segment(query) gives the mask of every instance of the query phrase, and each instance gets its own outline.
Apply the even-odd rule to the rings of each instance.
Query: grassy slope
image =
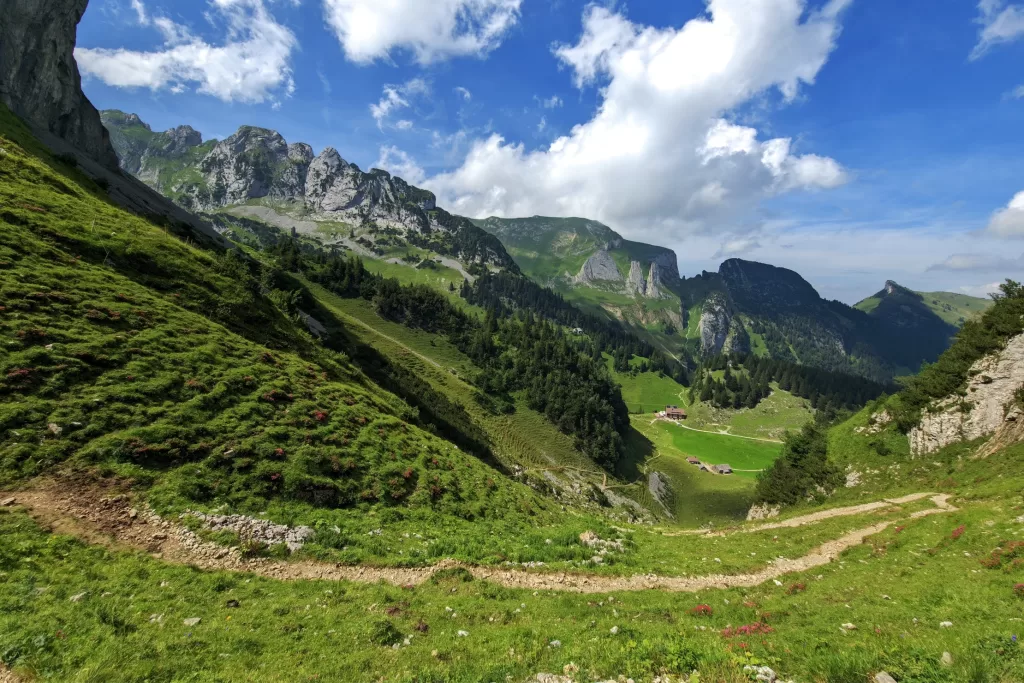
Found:
[[[905,439],[889,433],[891,455],[881,456],[858,426],[867,426],[866,411],[831,433],[833,457],[866,470],[864,485],[840,491],[833,504],[926,489],[952,492],[962,512],[912,521],[877,535],[832,564],[776,585],[678,596],[652,591],[614,597],[509,590],[478,582],[406,589],[317,582],[284,583],[169,566],[141,554],[100,550],[45,532],[17,510],[0,509],[0,661],[26,676],[59,680],[468,680],[523,680],[537,672],[576,667],[593,680],[624,675],[647,681],[658,673],[702,672],[701,680],[740,681],[742,664],[754,658],[799,681],[862,682],[882,668],[904,682],[1024,680],[1024,653],[1019,642],[1021,604],[1012,587],[1024,579],[1021,565],[982,566],[1002,541],[1021,540],[1023,445],[978,462],[967,457],[970,446],[956,446],[922,460],[906,460]],[[108,205],[94,188],[57,163],[28,159],[12,141],[26,132],[3,117],[0,162],[0,265],[3,392],[0,398],[5,477],[21,476],[68,458],[153,480],[168,506],[186,494],[178,484],[212,485],[217,479],[189,469],[210,467],[204,450],[223,452],[224,438],[252,448],[258,464],[300,468],[305,433],[329,438],[352,409],[377,419],[361,431],[366,455],[386,453],[372,427],[402,427],[403,405],[362,379],[339,357],[323,353],[271,307],[253,304],[211,257]],[[501,524],[461,521],[437,512],[412,520],[397,508],[366,508],[341,519],[356,544],[369,524],[387,524],[389,536],[355,548],[353,559],[383,558],[405,528],[433,533],[433,553],[473,556],[515,550],[517,557],[572,562],[583,554],[573,536],[592,520],[569,516],[522,526],[514,509],[492,495],[479,501],[510,516]],[[775,555],[796,556],[825,539],[878,519],[873,515],[793,530],[710,539],[628,532],[630,553],[605,572],[708,573],[756,568]],[[451,503],[464,513],[486,467],[448,450],[440,456],[462,470],[464,499]],[[120,436],[193,436],[182,429],[208,430],[163,449],[117,453]],[[442,450],[448,445],[409,426],[393,445]],[[287,412],[261,399],[263,391],[290,388],[297,398]],[[138,457],[200,459],[173,471],[152,470]],[[772,631],[748,638],[722,635],[722,628],[764,622]],[[413,643],[397,651],[386,647],[387,623]],[[333,401],[328,425],[309,424],[309,411]],[[272,514],[304,520],[313,508],[291,505]],[[263,362],[264,345],[286,342],[302,353],[273,349],[274,363]],[[260,448],[284,444],[285,460],[260,457]],[[518,502],[535,500],[527,489],[501,484]],[[688,610],[701,602],[714,607],[711,617],[692,616]],[[59,439],[45,427],[50,421],[66,426]],[[943,650],[953,653],[952,668],[938,663]],[[203,623],[187,629],[181,619],[199,616]],[[859,628],[842,634],[838,626],[849,621]],[[430,627],[426,634],[413,630],[420,619]],[[242,603],[236,611],[223,607],[230,598]]]
[[[394,361],[403,364],[451,399],[463,405],[477,423],[485,427],[495,441],[496,453],[505,463],[539,467],[562,465],[598,470],[593,464],[573,447],[571,438],[562,434],[542,416],[520,404],[515,414],[507,416],[493,416],[478,406],[473,397],[477,390],[469,381],[479,370],[470,359],[444,339],[426,332],[381,319],[375,312],[371,303],[361,299],[345,299],[335,296],[319,287],[312,286],[311,290],[323,304],[336,313],[356,337],[373,346]]]
[[[0,276],[0,330],[5,354],[0,359],[0,478],[4,486],[59,466],[91,467],[129,477],[149,490],[149,499],[159,510],[210,509],[222,504],[249,514],[267,511],[272,520],[340,527],[340,533],[322,535],[310,550],[342,560],[393,563],[421,562],[452,553],[482,561],[501,552],[497,532],[528,535],[539,525],[556,522],[552,504],[488,466],[413,425],[410,408],[366,379],[341,355],[324,350],[266,300],[247,290],[237,272],[225,271],[222,261],[103,201],[101,193],[68,169],[54,168],[23,152],[14,139],[31,144],[26,131],[8,115],[2,122],[0,169]],[[387,541],[412,527],[442,541],[432,549],[405,555]],[[581,517],[567,522],[576,534],[595,522]],[[389,532],[380,538],[365,535],[387,521]]]
[[[923,303],[946,323],[960,327],[965,321],[982,313],[992,305],[992,300],[947,292],[917,292],[923,297]],[[877,308],[881,300],[877,295],[865,299],[853,306],[866,313],[870,313]]]
[[[302,680],[524,680],[540,671],[560,672],[571,664],[593,680],[627,676],[646,681],[661,673],[684,674],[699,668],[702,681],[743,681],[742,664],[753,659],[770,665],[786,679],[835,683],[862,683],[884,668],[902,682],[1014,681],[1024,679],[1024,648],[1011,636],[1020,635],[1020,601],[1012,585],[1024,579],[1021,568],[982,566],[1000,540],[1021,538],[1019,487],[1024,448],[1018,447],[982,464],[943,455],[939,459],[955,470],[946,489],[962,495],[960,512],[900,523],[846,553],[841,560],[803,575],[749,589],[707,590],[695,595],[648,592],[590,596],[504,589],[485,582],[428,584],[415,589],[316,582],[289,583],[168,566],[144,555],[87,548],[75,541],[48,535],[17,510],[0,510],[0,656],[20,673],[72,681],[113,680],[277,681]],[[723,539],[652,536],[645,549],[686,548],[686,564],[708,572],[755,552],[760,559],[790,553],[790,537],[842,532],[839,525],[745,535],[731,551]],[[771,631],[745,637],[722,635],[723,628],[763,622]],[[412,637],[410,646],[391,650],[387,633]],[[711,617],[689,614],[698,603],[712,606]],[[918,483],[931,486],[946,472],[932,472]],[[952,668],[939,663],[944,650],[953,654]],[[196,628],[181,625],[189,617],[203,618]],[[963,524],[965,533],[954,541],[951,532]],[[88,592],[80,602],[69,603],[69,596]],[[842,633],[843,623],[853,623],[858,629]],[[226,609],[227,600],[238,600],[240,608]],[[425,633],[413,629],[420,621],[429,627]]]

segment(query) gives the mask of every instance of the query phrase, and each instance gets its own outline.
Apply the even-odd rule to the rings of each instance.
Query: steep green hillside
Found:
[[[992,300],[946,292],[914,292],[889,281],[883,289],[874,295],[859,302],[853,307],[873,315],[888,315],[897,320],[907,317],[927,321],[931,316],[926,316],[925,309],[947,324],[959,328],[968,320],[981,314],[992,305]]]
[[[524,273],[539,283],[550,287],[584,310],[624,322],[662,351],[681,358],[689,355],[679,331],[684,323],[676,286],[679,280],[677,259],[674,252],[663,247],[626,240],[610,228],[598,222],[580,218],[535,217],[508,219],[494,217],[473,221],[480,227],[499,238]]]
[[[475,224],[499,238],[524,272],[540,282],[553,283],[577,274],[582,266],[591,255],[606,245],[620,238],[612,229],[598,222],[579,218],[552,218],[536,216],[531,218],[508,219],[492,218],[474,220]]]
[[[87,470],[133,479],[159,510],[211,509],[225,504],[235,511],[340,529],[317,537],[312,548],[348,561],[408,562],[366,533],[380,525],[376,514],[390,514],[389,536],[426,523],[450,539],[466,538],[462,550],[480,561],[497,551],[484,529],[493,524],[527,529],[551,517],[552,504],[495,467],[429,432],[440,427],[370,380],[345,356],[317,342],[294,313],[294,295],[276,287],[273,274],[235,253],[209,253],[107,203],[101,189],[37,149],[25,129],[6,111],[0,120],[0,276],[0,328],[5,350],[0,362],[0,480],[5,485],[60,469]]]

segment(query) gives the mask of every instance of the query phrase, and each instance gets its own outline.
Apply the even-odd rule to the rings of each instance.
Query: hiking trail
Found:
[[[264,558],[243,558],[238,550],[206,542],[186,527],[160,517],[143,506],[133,507],[130,497],[109,487],[71,485],[61,482],[30,490],[0,493],[0,499],[14,498],[13,505],[24,507],[34,519],[57,533],[74,535],[90,543],[112,548],[141,550],[165,562],[195,566],[202,569],[246,572],[278,580],[342,580],[367,583],[383,581],[396,585],[415,585],[425,582],[439,569],[461,567],[477,578],[512,588],[590,593],[650,590],[693,592],[713,588],[753,587],[787,574],[828,564],[843,552],[889,527],[893,522],[882,522],[850,532],[819,546],[800,558],[776,560],[758,571],[743,574],[664,577],[651,574],[620,577],[564,572],[534,572],[516,569],[468,565],[449,559],[432,566],[419,568],[396,568],[340,565],[306,560],[290,562]],[[955,511],[947,494],[920,493],[896,499],[825,511],[733,532],[744,533],[768,529],[797,527],[834,517],[861,514],[930,497],[936,507],[912,513],[910,518]]]

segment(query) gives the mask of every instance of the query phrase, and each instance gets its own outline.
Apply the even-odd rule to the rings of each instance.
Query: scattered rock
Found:
[[[604,553],[615,551],[621,552],[625,549],[621,540],[611,541],[601,539],[595,532],[589,530],[580,534],[579,538],[582,545],[589,548],[595,548]]]
[[[0,501],[0,507],[6,507],[13,506],[16,502],[16,498],[10,497]]]
[[[233,599],[226,601],[225,607],[235,609],[240,608],[240,601]]]
[[[287,526],[242,515],[208,515],[203,513],[188,511],[179,517],[193,516],[201,520],[210,531],[230,531],[236,533],[242,540],[272,546],[284,543],[291,552],[295,552],[302,548],[305,543],[314,537],[315,532],[311,527],[301,526],[292,528]]]
[[[457,633],[458,638],[459,637],[468,637],[469,635],[468,631],[463,630],[459,630]]]
[[[873,683],[898,683],[891,675],[884,671],[883,671],[876,674],[873,679]]]
[[[856,625],[855,625],[851,623],[845,623],[841,625],[841,629],[848,631],[852,631],[857,629]]]
[[[195,627],[201,623],[201,618],[190,618],[183,620],[183,624],[187,627]]]
[[[845,487],[848,488],[852,488],[858,486],[861,482],[861,478],[862,476],[860,472],[854,470],[849,472],[846,474]]]
[[[780,506],[771,506],[767,504],[753,505],[748,512],[747,517],[747,521],[756,521],[768,519],[776,517],[780,514],[781,509]]]
[[[954,624],[950,621],[944,621],[939,624],[940,628],[951,628]]]
[[[83,598],[87,596],[88,592],[87,591],[75,595],[68,599],[71,602],[76,603],[80,602]]]
[[[163,624],[164,614],[157,614],[153,613],[149,618],[149,622],[152,623]]]
[[[554,648],[559,648],[563,645],[562,644],[560,640],[553,640],[549,643],[549,647]]]
[[[48,423],[48,430],[54,435],[59,437],[62,433],[63,429],[55,423]]]
[[[130,519],[137,519],[139,514],[138,510],[134,508],[133,508],[129,510],[128,515]]]
[[[619,627],[617,626],[613,626],[610,630],[611,635],[615,635],[619,633]]]
[[[940,663],[944,666],[948,667],[953,665],[953,658],[950,652],[946,651],[942,655],[940,659]]]
[[[744,672],[753,673],[755,676],[754,680],[759,682],[768,683],[775,683],[777,680],[777,673],[769,667],[765,666],[756,666],[748,665],[743,667]]]

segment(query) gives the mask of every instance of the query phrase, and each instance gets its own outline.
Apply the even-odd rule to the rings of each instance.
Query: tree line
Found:
[[[776,381],[781,389],[808,400],[813,408],[828,410],[860,407],[893,388],[859,376],[834,372],[792,363],[778,359],[738,354],[719,354],[705,359],[695,373],[690,390],[691,401],[697,400],[710,403],[718,408],[753,408],[771,394],[771,383]],[[721,377],[714,376],[719,370],[723,373]]]
[[[523,391],[528,406],[544,414],[558,429],[574,438],[578,448],[600,465],[611,468],[622,456],[624,437],[629,425],[627,408],[603,361],[601,342],[629,341],[626,336],[578,337],[566,331],[557,315],[555,321],[518,303],[529,304],[530,299],[488,300],[489,283],[464,283],[463,292],[469,302],[485,306],[483,319],[468,314],[439,292],[425,285],[406,285],[368,272],[359,257],[319,252],[305,254],[293,240],[283,240],[269,249],[284,269],[296,272],[340,296],[366,298],[383,318],[443,336],[481,368],[473,382],[480,391],[479,403],[493,410],[508,410],[513,404],[510,394]]]

